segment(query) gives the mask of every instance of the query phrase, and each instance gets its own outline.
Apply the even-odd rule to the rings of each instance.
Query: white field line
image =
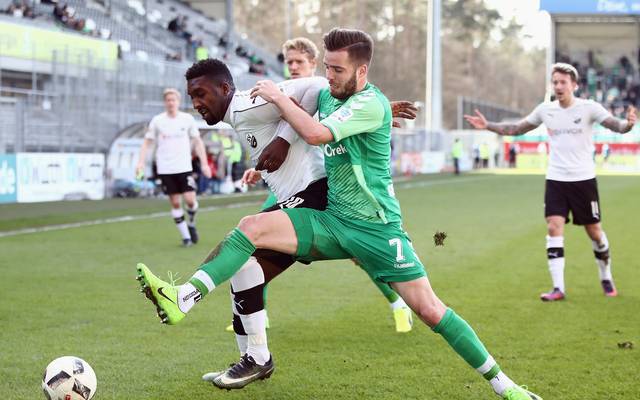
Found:
[[[72,223],[51,225],[0,232],[0,238],[28,234],[63,230],[82,227],[115,223],[160,218],[165,218],[171,215],[169,212],[154,212],[154,213],[135,215],[128,215],[117,217],[106,218]],[[461,178],[446,179],[437,181],[396,182],[395,186],[399,189],[409,189],[426,187],[452,183],[460,183],[480,181],[492,178],[488,175],[487,177]],[[248,201],[218,206],[201,207],[198,212],[209,212],[226,209],[240,208],[257,204],[261,204],[262,200],[256,201]]]

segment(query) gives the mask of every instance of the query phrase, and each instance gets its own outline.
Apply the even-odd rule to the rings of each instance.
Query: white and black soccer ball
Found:
[[[97,379],[94,371],[90,365],[80,358],[72,356],[64,356],[54,360],[45,368],[42,384],[43,391],[45,396],[48,400],[89,400],[94,396],[97,386]]]

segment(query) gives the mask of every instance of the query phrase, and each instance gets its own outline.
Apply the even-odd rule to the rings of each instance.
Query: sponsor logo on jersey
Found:
[[[573,121],[575,124],[579,124],[581,122],[581,118],[578,118]]]
[[[336,155],[348,154],[346,147],[345,146],[341,144],[337,147],[333,148],[333,147],[327,144],[325,144],[323,148],[325,156],[328,157],[332,157]]]
[[[584,133],[582,128],[565,128],[563,129],[548,129],[548,133],[550,136],[553,135],[575,134],[580,134]]]

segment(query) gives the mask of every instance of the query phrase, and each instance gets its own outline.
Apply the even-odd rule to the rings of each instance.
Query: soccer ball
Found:
[[[49,400],[89,400],[94,396],[97,385],[97,380],[94,371],[90,365],[80,358],[72,356],[65,356],[53,360],[45,369],[42,382],[42,386],[45,397]]]

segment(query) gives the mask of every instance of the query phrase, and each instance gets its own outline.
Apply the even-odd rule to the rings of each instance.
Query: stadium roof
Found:
[[[552,14],[567,14],[578,15],[582,14],[593,15],[640,15],[640,0],[540,0],[540,10],[545,10]]]

